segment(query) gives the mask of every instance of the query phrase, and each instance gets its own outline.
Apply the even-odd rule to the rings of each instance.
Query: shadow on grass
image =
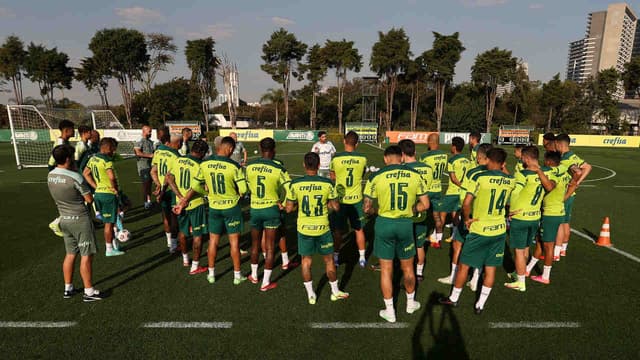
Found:
[[[106,291],[111,290],[128,282],[156,268],[161,265],[172,261],[175,255],[170,254],[165,250],[160,252],[136,264],[129,266],[103,278],[95,282],[94,285],[98,285],[101,284],[125,274],[129,272],[145,266],[149,264],[154,263],[151,267],[145,268],[133,275],[125,279],[105,290]]]
[[[595,243],[599,236],[600,235],[597,235],[591,231],[585,228],[583,228],[582,231],[583,232],[591,238],[591,241]]]
[[[432,292],[426,305],[426,308],[421,312],[420,317],[412,335],[412,349],[413,359],[468,359],[470,358],[466,350],[459,323],[451,307],[445,306],[440,306],[437,301],[439,297],[444,295],[436,292]],[[424,332],[427,325],[429,330],[430,335],[433,339],[433,345],[427,350],[422,343]],[[442,312],[438,317],[434,316],[434,308],[437,306],[441,308]]]

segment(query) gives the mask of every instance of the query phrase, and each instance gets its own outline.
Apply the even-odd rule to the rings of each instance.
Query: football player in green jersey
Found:
[[[262,247],[265,258],[264,274],[260,291],[267,291],[276,287],[277,283],[270,281],[274,260],[274,246],[278,230],[281,225],[281,218],[280,211],[282,207],[280,196],[284,188],[288,187],[291,180],[289,175],[285,168],[273,160],[276,150],[276,144],[273,138],[268,137],[261,140],[259,144],[261,158],[251,160],[246,167],[246,178],[251,197],[250,211],[252,244],[251,251],[251,275],[247,278],[254,284],[258,284],[258,265],[260,249]],[[264,236],[265,242],[261,245],[261,240]]]
[[[425,264],[425,251],[424,247],[428,232],[427,211],[418,213],[413,219],[414,234],[416,245],[417,258],[416,271],[416,280],[421,283],[424,279],[423,273]],[[406,166],[415,170],[421,174],[428,190],[433,180],[433,171],[430,166],[416,160],[415,143],[409,139],[403,139],[398,144],[402,151],[402,161]]]
[[[421,156],[421,161],[430,166],[433,170],[433,180],[428,196],[430,201],[432,213],[435,225],[435,229],[429,238],[431,247],[440,248],[440,243],[442,239],[444,224],[441,218],[442,208],[442,193],[441,178],[446,171],[448,155],[443,151],[439,149],[439,134],[433,133],[428,136],[427,143],[429,150]]]
[[[181,137],[178,135],[171,135],[168,131],[164,131],[160,138],[161,143],[154,152],[150,174],[155,186],[154,195],[161,206],[164,231],[166,236],[167,244],[170,253],[177,251],[177,238],[178,230],[177,217],[171,210],[173,205],[175,205],[175,195],[165,183],[165,176],[168,170],[169,164],[176,158],[180,156],[178,152],[181,142]],[[188,256],[186,260],[185,266],[188,266]]]
[[[168,184],[175,195],[177,200],[181,200],[192,188],[199,190],[191,199],[187,207],[181,211],[177,212],[179,228],[179,240],[183,258],[183,264],[188,264],[187,237],[191,231],[193,238],[193,259],[191,263],[190,275],[196,275],[207,271],[207,268],[199,266],[199,260],[201,252],[202,240],[203,236],[207,235],[206,203],[204,197],[204,190],[197,176],[200,170],[200,164],[208,149],[208,144],[201,140],[196,140],[190,150],[190,153],[185,156],[174,158],[170,164],[165,177]]]
[[[415,289],[414,258],[416,253],[413,226],[413,219],[417,213],[425,212],[429,207],[428,189],[420,173],[402,164],[402,149],[396,145],[391,145],[384,150],[384,161],[386,166],[370,177],[365,188],[364,211],[369,214],[378,213],[375,224],[374,254],[379,258],[381,271],[380,282],[385,308],[379,312],[379,316],[390,322],[396,322],[396,316],[393,304],[393,264],[395,258],[399,259],[402,271],[407,298],[406,312],[412,314],[420,308],[420,303],[415,300]]]
[[[514,167],[514,170],[513,175],[515,176],[516,174],[524,169],[524,163],[522,159],[522,149],[526,146],[523,144],[516,144],[514,148],[514,156],[516,159],[516,163]]]
[[[469,135],[468,139],[470,152],[470,161],[473,165],[477,163],[477,153],[480,143],[481,139],[481,135],[478,131],[474,131],[469,134]]]
[[[555,139],[555,135],[553,133],[549,132],[543,135],[543,148],[547,151],[556,151]]]
[[[442,202],[441,222],[445,223],[447,214],[451,214],[453,229],[451,236],[446,242],[451,242],[457,231],[457,226],[459,223],[459,211],[461,206],[460,195],[463,191],[461,185],[466,173],[470,168],[476,166],[461,154],[464,147],[464,140],[460,137],[452,137],[451,151],[452,155],[448,160],[447,169],[449,176],[449,183]]]
[[[511,276],[514,281],[503,285],[508,288],[524,292],[526,288],[526,260],[531,243],[535,240],[541,216],[541,207],[544,194],[552,191],[556,185],[553,175],[554,170],[548,167],[541,168],[538,162],[539,154],[537,146],[527,146],[521,149],[521,157],[523,164],[523,169],[515,173],[516,186],[511,196],[509,242],[510,248],[514,249],[514,258],[516,274]]]
[[[362,269],[366,266],[365,251],[365,236],[363,228],[364,214],[362,207],[362,181],[367,165],[367,157],[355,151],[358,145],[359,137],[355,131],[350,131],[345,135],[343,140],[345,151],[335,154],[330,163],[330,171],[329,176],[335,183],[340,203],[340,210],[332,215],[332,219],[334,244],[334,264],[338,265],[338,256],[342,243],[342,237],[347,229],[347,219],[355,233],[355,238],[359,253],[359,265]]]
[[[460,265],[457,271],[453,288],[449,297],[439,299],[440,304],[456,306],[467,278],[469,267],[479,268],[484,267],[485,275],[480,296],[474,307],[477,315],[483,311],[484,306],[494,284],[496,268],[502,265],[503,259],[506,234],[505,207],[515,186],[515,179],[502,171],[507,157],[506,150],[499,148],[493,148],[487,154],[488,159],[487,170],[474,175],[463,204],[463,216],[469,232],[460,256]]]
[[[316,295],[313,288],[311,272],[312,256],[317,253],[323,256],[326,274],[331,288],[331,301],[336,301],[348,298],[349,294],[339,289],[335,265],[333,261],[333,241],[329,224],[329,210],[339,211],[339,204],[335,188],[330,180],[317,175],[320,164],[320,156],[314,152],[309,152],[304,157],[305,176],[292,181],[287,196],[286,210],[289,214],[298,208],[297,230],[298,234],[298,250],[302,258],[302,275],[309,302],[313,306],[316,302]]]

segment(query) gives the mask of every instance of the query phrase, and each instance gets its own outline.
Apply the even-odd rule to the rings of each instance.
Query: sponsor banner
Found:
[[[103,130],[97,130],[102,132],[101,135],[103,137],[111,137],[121,142],[136,142],[141,139],[142,135],[142,129],[105,129]],[[154,128],[152,131],[151,140],[156,142],[157,138],[156,130]]]
[[[426,144],[428,139],[429,135],[434,134],[439,134],[436,132],[423,132],[401,131],[387,131],[385,136],[389,139],[389,143],[398,143],[400,140],[407,139],[413,140],[416,144]]]
[[[530,144],[530,129],[525,128],[513,129],[515,128],[509,129],[500,128],[498,134],[498,144],[514,144]]]
[[[222,136],[229,136],[230,132],[235,132],[239,141],[248,142],[259,142],[261,139],[269,137],[274,138],[274,130],[256,129],[220,129],[219,134]]]
[[[378,139],[378,128],[377,123],[355,122],[346,122],[345,125],[345,134],[350,131],[355,131],[359,136],[359,141],[362,142],[377,143]]]
[[[640,147],[640,136],[628,136],[606,135],[574,135],[570,134],[571,142],[571,146],[580,146],[603,147],[630,148],[636,148]],[[541,133],[538,138],[538,144],[543,145],[543,136]]]
[[[469,142],[469,132],[440,132],[439,139],[441,144],[451,144],[452,137],[462,137],[467,145]],[[491,133],[481,133],[481,138],[480,143],[491,143]]]
[[[20,142],[23,141],[43,142],[47,142],[52,141],[50,130],[46,129],[32,129],[28,130],[15,130],[15,139]],[[60,131],[56,130],[59,138]]]
[[[279,141],[292,141],[313,142],[318,141],[317,131],[307,130],[274,130],[274,140]]]
[[[165,124],[169,129],[171,135],[177,135],[181,136],[182,132],[182,129],[186,128],[190,128],[192,131],[192,140],[197,140],[202,132],[202,128],[198,122],[186,122],[182,123],[178,122],[166,122]]]

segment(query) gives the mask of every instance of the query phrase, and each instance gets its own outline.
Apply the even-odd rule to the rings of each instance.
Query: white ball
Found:
[[[258,154],[258,150],[254,150],[254,154]]]
[[[122,229],[124,230],[119,231],[116,235],[118,241],[123,243],[129,241],[131,237],[131,236],[130,232],[126,229]]]

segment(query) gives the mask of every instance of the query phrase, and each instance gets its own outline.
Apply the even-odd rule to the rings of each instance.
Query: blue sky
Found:
[[[564,76],[568,42],[579,39],[585,32],[587,14],[592,11],[604,10],[609,2],[578,0],[556,1],[536,0],[372,0],[368,1],[332,0],[311,1],[275,0],[243,0],[121,1],[71,0],[47,1],[22,0],[18,1],[0,1],[0,38],[14,33],[26,43],[31,42],[54,46],[69,54],[72,66],[77,66],[81,58],[90,55],[87,45],[97,29],[113,27],[130,27],[146,32],[160,32],[173,36],[179,48],[175,64],[159,76],[159,81],[189,74],[183,52],[185,40],[209,36],[215,39],[218,53],[225,53],[238,64],[240,80],[240,97],[248,102],[257,101],[267,88],[278,86],[259,68],[262,45],[272,32],[281,26],[296,34],[298,39],[308,44],[322,43],[327,39],[352,39],[363,56],[365,64],[363,72],[351,76],[371,75],[368,64],[371,47],[377,39],[377,31],[386,31],[393,27],[404,27],[410,38],[412,52],[417,55],[430,48],[433,40],[432,30],[446,34],[458,31],[466,49],[456,70],[455,82],[468,81],[471,66],[476,55],[495,46],[512,50],[514,55],[529,63],[530,79],[546,81],[559,72]],[[88,105],[99,103],[98,95],[89,92],[80,84],[74,82],[73,90],[65,91],[65,96]],[[111,103],[122,103],[115,82],[109,90]],[[37,88],[26,81],[24,95],[38,97]],[[636,11],[640,11],[640,1],[628,2]],[[0,103],[6,103],[11,94],[1,93]],[[331,73],[324,81],[332,84],[335,80]]]

